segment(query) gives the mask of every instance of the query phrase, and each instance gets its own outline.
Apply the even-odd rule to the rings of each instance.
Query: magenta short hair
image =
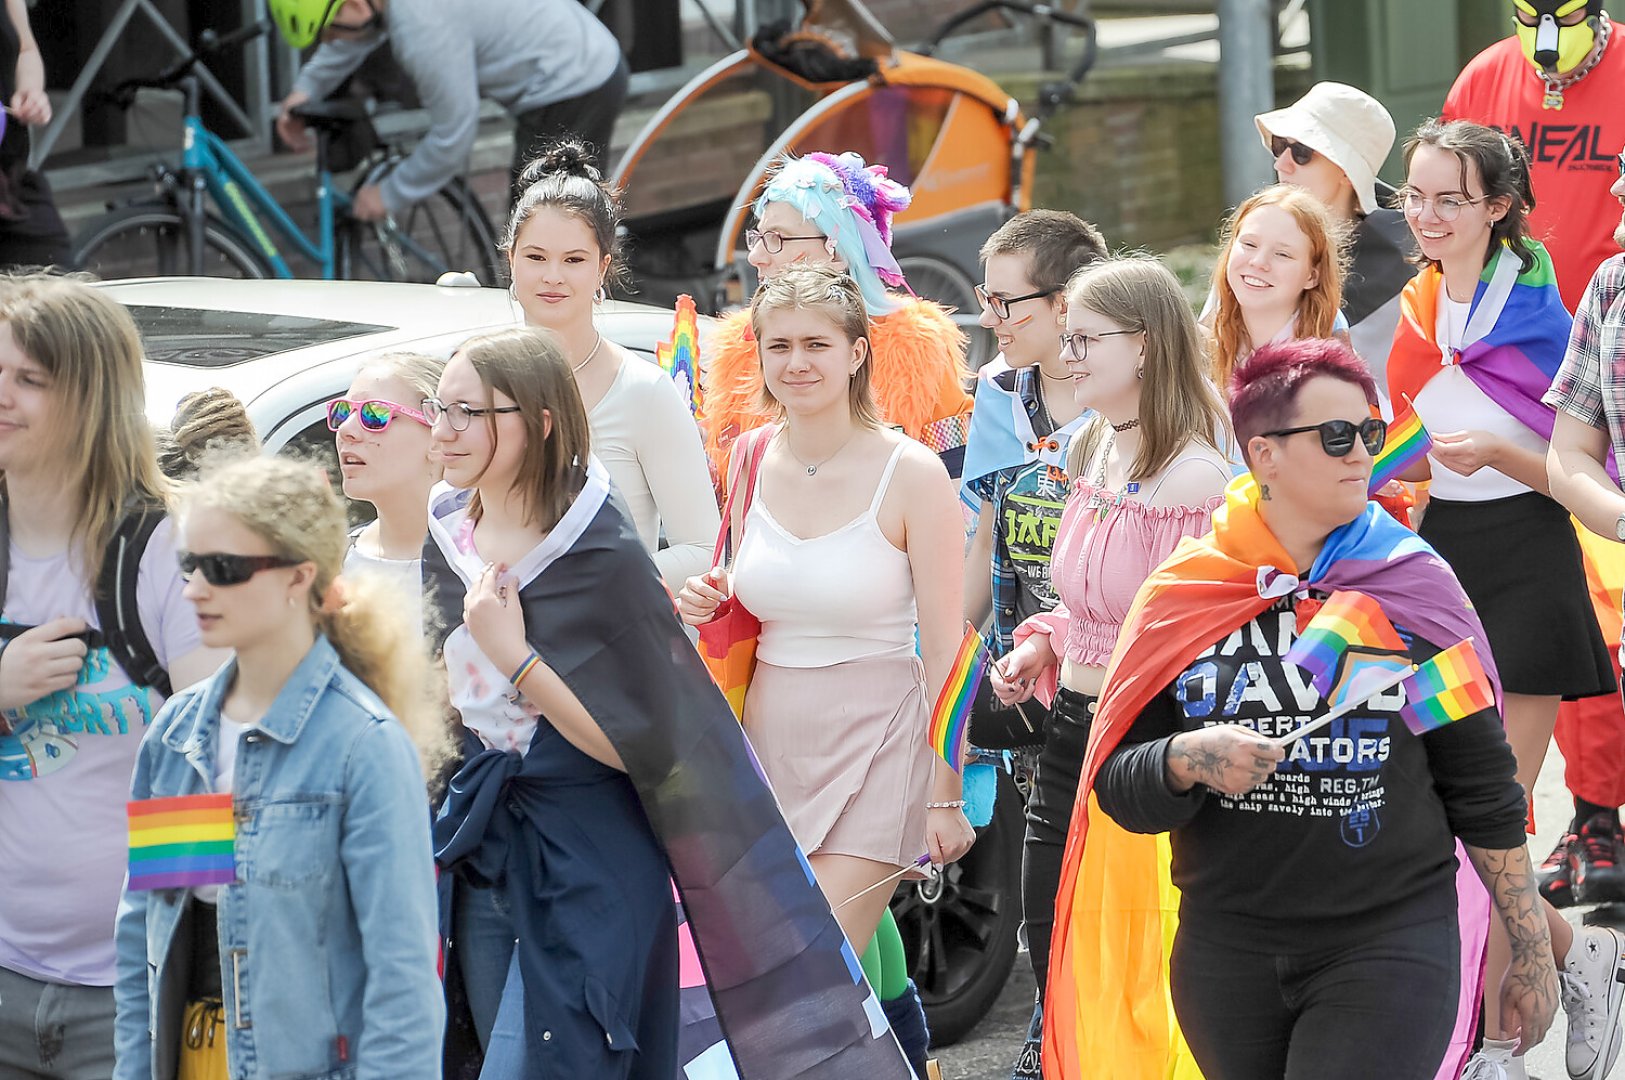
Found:
[[[1262,345],[1235,368],[1229,390],[1230,414],[1234,433],[1246,461],[1251,437],[1290,425],[1301,388],[1311,379],[1323,375],[1358,387],[1372,407],[1378,403],[1376,383],[1367,363],[1346,343],[1336,339],[1299,339]]]

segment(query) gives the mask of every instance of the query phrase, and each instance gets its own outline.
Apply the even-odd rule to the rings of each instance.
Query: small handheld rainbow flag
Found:
[[[700,358],[697,310],[693,298],[686,293],[677,297],[671,341],[656,345],[656,358],[659,365],[673,380],[693,413],[697,413],[700,407],[702,394],[699,376]]]
[[[1409,400],[1405,399],[1403,407],[1388,428],[1385,444],[1373,464],[1368,490],[1373,494],[1427,454],[1432,445],[1432,439]]]
[[[1419,735],[1493,706],[1495,702],[1492,686],[1477,656],[1473,641],[1469,638],[1442,651],[1418,666],[1416,673],[1402,684],[1408,698],[1401,715],[1408,728]]]
[[[1285,654],[1285,661],[1296,665],[1308,673],[1315,688],[1333,704],[1332,691],[1338,682],[1339,671],[1351,647],[1403,654],[1406,646],[1375,600],[1368,595],[1350,590],[1333,592]]]
[[[235,825],[231,793],[152,798],[127,803],[130,845],[128,889],[186,888],[235,882],[236,878],[234,855]]]
[[[989,656],[974,626],[967,625],[967,629],[933,709],[929,731],[929,744],[957,772],[962,771],[967,742],[969,718],[977,691],[987,672]]]

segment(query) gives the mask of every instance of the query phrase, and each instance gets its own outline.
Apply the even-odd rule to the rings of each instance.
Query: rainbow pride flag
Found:
[[[128,888],[132,891],[228,884],[235,881],[233,796],[229,793],[152,798],[127,803],[130,847]]]
[[[1410,731],[1419,735],[1493,706],[1495,699],[1492,686],[1470,638],[1440,652],[1420,665],[1414,675],[1401,684],[1407,695],[1407,703],[1402,712],[1402,717]]]
[[[1335,706],[1333,691],[1339,684],[1339,673],[1343,673],[1345,688],[1351,672],[1342,669],[1355,667],[1350,649],[1379,650],[1386,653],[1405,653],[1405,644],[1375,600],[1370,595],[1350,590],[1333,592],[1287,651],[1284,660],[1308,672],[1315,688]]]
[[[656,345],[656,358],[658,365],[677,385],[679,391],[692,413],[697,413],[701,405],[700,356],[697,311],[693,297],[683,293],[676,300],[672,340]]]
[[[1388,428],[1386,443],[1374,462],[1369,487],[1370,492],[1375,493],[1428,453],[1432,445],[1431,437],[1409,401],[1405,400],[1402,408]]]
[[[987,672],[990,658],[975,627],[967,625],[967,629],[933,709],[928,736],[931,747],[957,772],[962,771],[967,742],[969,718],[977,691]]]

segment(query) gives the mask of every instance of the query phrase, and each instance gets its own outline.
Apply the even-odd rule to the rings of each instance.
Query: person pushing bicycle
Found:
[[[329,96],[387,37],[401,71],[412,81],[430,117],[430,129],[406,161],[375,184],[360,187],[350,212],[366,221],[397,215],[434,193],[466,169],[477,131],[481,96],[500,102],[517,121],[511,178],[515,186],[524,164],[547,143],[566,134],[577,135],[593,147],[602,170],[616,118],[627,94],[629,70],[614,35],[576,0],[363,0],[269,0],[270,14],[287,42],[302,49],[321,39],[281,106],[276,123],[277,135],[292,149],[302,152],[310,146],[305,123],[295,111],[300,105]]]

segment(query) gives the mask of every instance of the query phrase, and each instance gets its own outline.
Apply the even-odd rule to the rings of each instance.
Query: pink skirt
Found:
[[[923,665],[914,655],[847,662],[824,668],[786,668],[758,662],[744,703],[744,727],[794,836],[806,854],[842,854],[904,868],[925,854],[926,805],[932,786],[934,756],[926,742],[929,721]]]

